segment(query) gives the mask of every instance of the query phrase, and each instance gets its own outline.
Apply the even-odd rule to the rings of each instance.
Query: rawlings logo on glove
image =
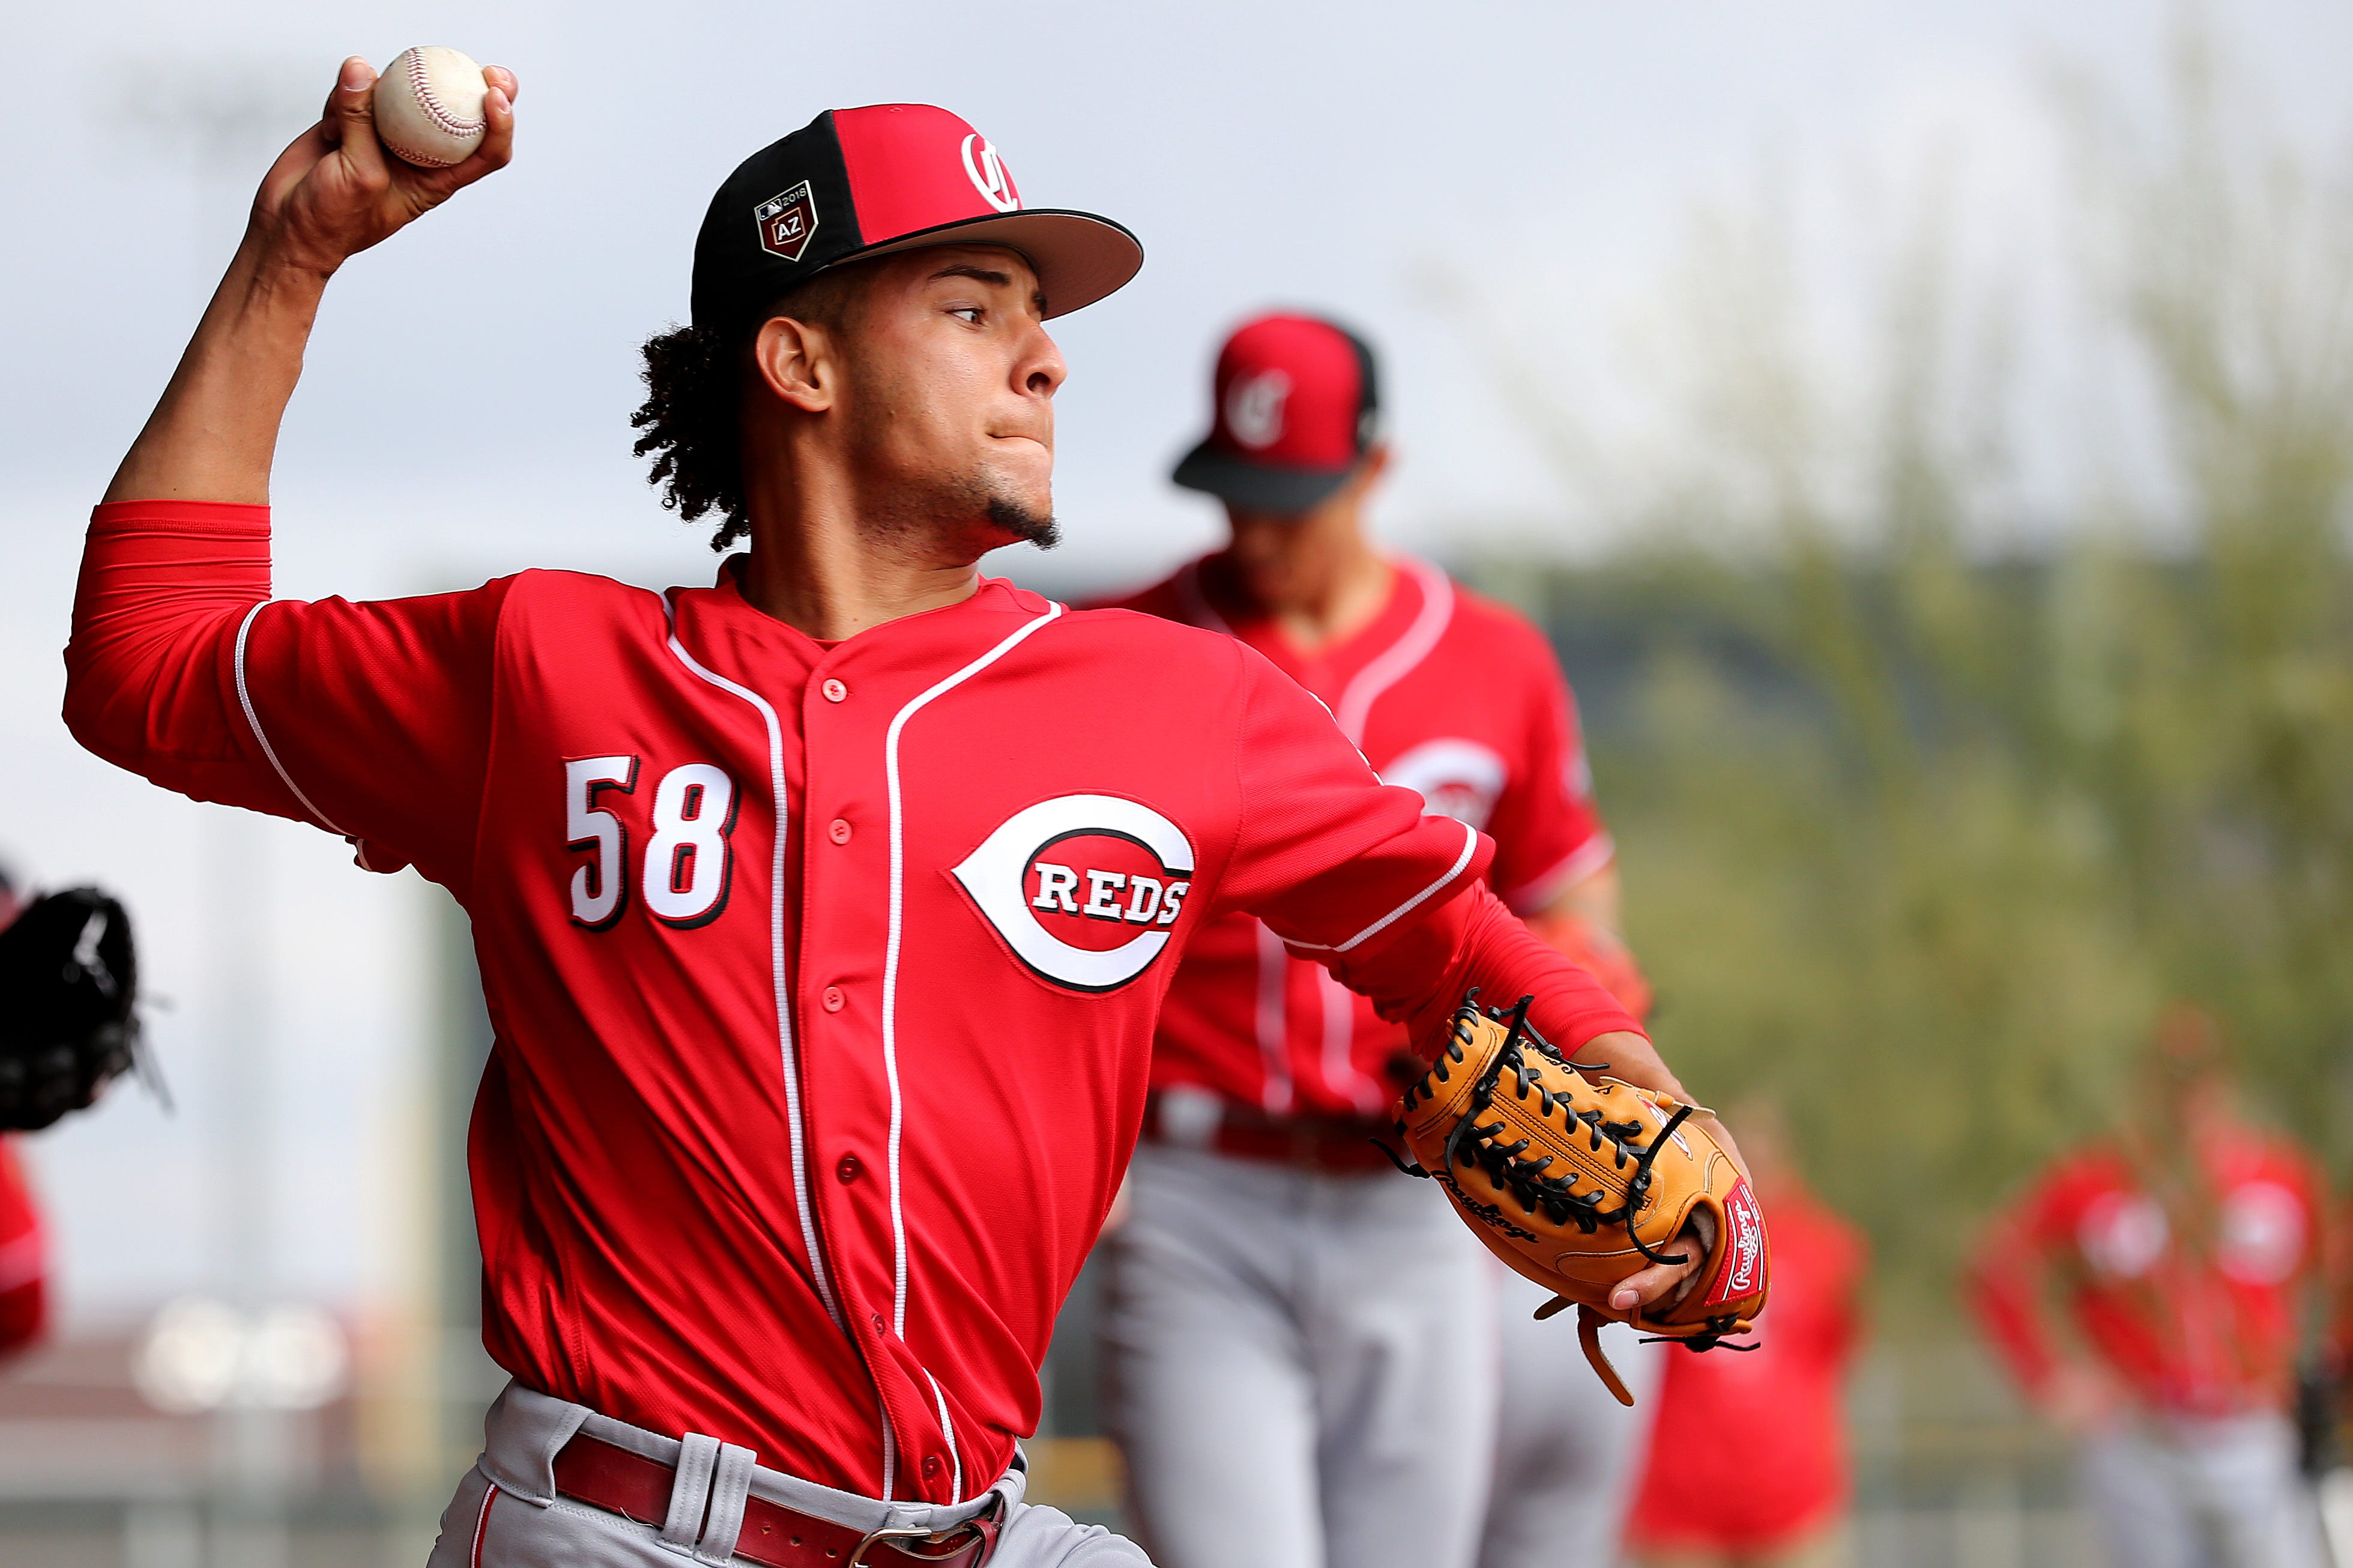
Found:
[[[1769,1248],[1760,1207],[1728,1152],[1691,1117],[1697,1107],[1599,1075],[1606,1063],[1578,1068],[1526,1026],[1527,997],[1508,1013],[1480,1007],[1472,995],[1456,1014],[1446,1047],[1426,1075],[1406,1089],[1394,1110],[1396,1128],[1418,1163],[1399,1168],[1437,1180],[1484,1244],[1515,1271],[1557,1292],[1538,1317],[1578,1306],[1580,1341],[1596,1371],[1622,1404],[1633,1401],[1599,1346],[1599,1323],[1618,1320],[1696,1350],[1755,1348],[1723,1342],[1751,1327],[1769,1291]],[[1648,1266],[1689,1262],[1695,1248],[1701,1264],[1663,1300],[1621,1311],[1608,1304],[1614,1287]]]

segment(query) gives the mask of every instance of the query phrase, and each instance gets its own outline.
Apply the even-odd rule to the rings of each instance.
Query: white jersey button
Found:
[[[824,697],[829,701],[838,703],[843,701],[848,694],[848,689],[842,681],[836,678],[828,678],[822,684],[821,690]]]

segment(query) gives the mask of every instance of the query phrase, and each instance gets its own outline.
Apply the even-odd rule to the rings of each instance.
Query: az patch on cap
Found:
[[[810,184],[806,179],[794,187],[760,204],[754,210],[762,248],[788,261],[798,261],[818,227],[818,219]]]

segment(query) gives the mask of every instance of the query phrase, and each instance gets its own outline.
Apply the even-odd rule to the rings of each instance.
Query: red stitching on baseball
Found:
[[[417,48],[409,52],[409,85],[417,95],[417,106],[426,112],[426,120],[433,120],[433,125],[457,138],[481,130],[487,120],[459,120],[440,100],[433,96],[433,88],[426,79],[426,56]],[[455,157],[448,163],[462,163]]]

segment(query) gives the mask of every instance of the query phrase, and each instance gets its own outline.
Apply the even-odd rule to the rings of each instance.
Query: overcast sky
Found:
[[[356,872],[321,835],[173,801],[76,752],[55,721],[65,619],[81,519],[154,397],[231,246],[254,180],[321,100],[341,57],[443,42],[520,73],[522,135],[514,165],[347,268],[332,289],[280,451],[279,592],[394,594],[542,563],[609,570],[649,583],[707,578],[701,540],[654,506],[628,452],[638,342],[685,316],[691,238],[712,188],[740,158],[828,107],[905,100],[947,104],[997,142],[1031,203],[1101,210],[1140,234],[1148,261],[1129,289],[1056,324],[1073,377],[1058,402],[1064,574],[1144,577],[1210,540],[1213,514],[1164,479],[1204,418],[1206,369],[1223,329],[1272,303],[1323,308],[1356,321],[1384,353],[1400,468],[1378,514],[1391,539],[1441,553],[1496,528],[1575,548],[1576,512],[1432,290],[1446,277],[1498,303],[1527,343],[1563,345],[1561,377],[1607,405],[1615,362],[1565,347],[1601,344],[1680,254],[1694,205],[1742,198],[1769,169],[1825,189],[1900,184],[1930,148],[1957,153],[1995,248],[2052,244],[2059,184],[2037,72],[2056,60],[2092,68],[2129,102],[2158,99],[2170,7],[2154,0],[1926,1],[1461,0],[1446,6],[1359,4],[751,5],[81,4],[12,6],[7,40],[21,68],[0,100],[0,844],[47,881],[99,876],[131,892],[146,923],[154,985],[174,1002],[154,1030],[187,1104],[174,1122],[129,1097],[41,1141],[39,1162],[60,1211],[70,1305],[86,1313],[136,1305],[217,1272],[223,1045],[234,1013],[265,1052],[281,1194],[273,1218],[283,1288],[345,1300],[394,1279],[413,1129],[390,1117],[415,1090],[422,922],[438,892]],[[2284,135],[2331,156],[2345,145],[2353,10],[2320,0],[2232,0],[2222,31]]]

